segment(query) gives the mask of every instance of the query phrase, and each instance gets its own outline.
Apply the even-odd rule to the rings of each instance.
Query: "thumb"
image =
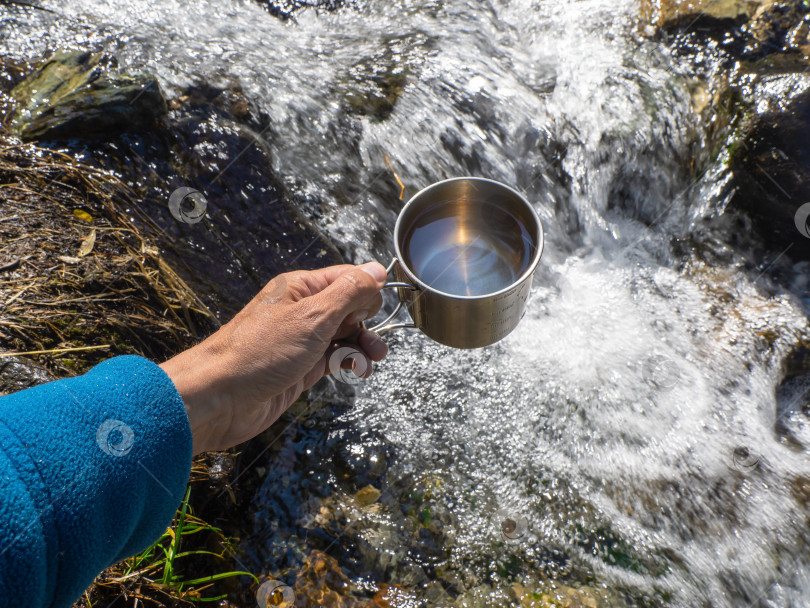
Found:
[[[349,314],[360,310],[367,305],[368,301],[379,292],[386,280],[387,275],[385,267],[377,262],[370,262],[341,274],[327,287],[312,297],[317,308],[321,310],[325,319],[337,328]]]

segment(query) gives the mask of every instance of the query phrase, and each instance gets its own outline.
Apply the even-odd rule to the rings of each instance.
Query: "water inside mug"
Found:
[[[427,285],[445,293],[464,296],[480,296],[496,292],[514,283],[526,271],[536,250],[536,244],[521,221],[497,201],[451,201],[436,202],[416,216],[405,233],[403,253],[405,263]]]

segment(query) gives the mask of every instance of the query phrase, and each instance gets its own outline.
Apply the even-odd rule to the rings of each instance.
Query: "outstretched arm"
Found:
[[[382,265],[374,262],[363,266],[339,265],[316,271],[298,271],[280,275],[271,282],[227,324],[199,345],[183,352],[161,365],[174,382],[185,403],[194,439],[194,453],[226,449],[255,436],[271,425],[302,393],[329,372],[329,359],[338,344],[356,349],[364,376],[372,373],[369,359],[378,361],[386,355],[387,348],[377,335],[362,327],[361,322],[379,311],[382,301],[380,290],[385,281],[386,271]]]
[[[200,344],[159,365],[134,355],[111,358],[79,377],[56,381],[0,398],[0,597],[3,605],[59,608],[71,606],[102,569],[147,547],[165,531],[181,501],[188,478],[193,453],[233,446],[266,430],[301,393],[330,371],[329,358],[337,344],[351,345],[362,359],[381,360],[388,350],[376,335],[363,328],[360,322],[379,310],[386,269],[374,262],[361,268],[349,265],[283,274],[272,281],[236,317]]]

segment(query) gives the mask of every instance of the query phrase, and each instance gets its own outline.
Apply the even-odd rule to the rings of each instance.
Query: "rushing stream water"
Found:
[[[489,349],[454,352],[416,333],[389,334],[390,354],[369,380],[355,385],[350,407],[320,425],[331,446],[346,435],[340,450],[366,462],[385,461],[374,484],[384,491],[377,508],[354,513],[356,537],[388,582],[423,591],[438,577],[459,606],[510,606],[509,585],[543,575],[606,590],[616,605],[711,607],[810,606],[810,531],[790,484],[810,471],[805,445],[810,441],[806,415],[795,404],[807,387],[777,390],[783,358],[808,330],[802,301],[780,290],[768,278],[769,261],[748,259],[745,247],[728,247],[734,224],[724,218],[726,174],[718,162],[695,170],[702,140],[684,72],[665,46],[641,35],[634,0],[370,0],[333,12],[299,11],[291,21],[278,20],[257,4],[232,0],[75,0],[46,3],[63,16],[17,13],[0,21],[0,34],[16,52],[34,57],[63,43],[114,50],[123,66],[148,66],[171,93],[201,77],[223,87],[235,79],[272,118],[274,168],[300,200],[319,201],[308,211],[354,262],[390,259],[393,224],[402,201],[391,190],[386,155],[411,194],[440,178],[472,174],[503,181],[528,195],[544,224],[547,241],[526,316],[513,335]],[[338,100],[345,75],[362,58],[380,57],[380,50],[411,74],[389,117],[346,120]],[[427,532],[412,533],[400,504],[410,496]],[[317,457],[326,486],[337,488],[328,453]],[[265,493],[279,486],[270,473]],[[335,399],[332,384],[320,397]],[[304,458],[299,473],[315,465]]]

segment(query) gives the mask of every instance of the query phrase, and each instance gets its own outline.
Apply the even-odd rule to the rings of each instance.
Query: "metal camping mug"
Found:
[[[524,314],[535,270],[540,260],[544,242],[542,225],[534,209],[524,197],[506,185],[483,178],[461,177],[438,182],[420,191],[410,199],[400,212],[394,230],[395,257],[388,268],[397,280],[385,284],[384,288],[397,288],[399,305],[384,321],[369,329],[381,334],[397,328],[416,328],[437,342],[452,347],[466,349],[488,346],[502,339],[514,330]],[[413,321],[409,323],[391,322],[405,305]]]

